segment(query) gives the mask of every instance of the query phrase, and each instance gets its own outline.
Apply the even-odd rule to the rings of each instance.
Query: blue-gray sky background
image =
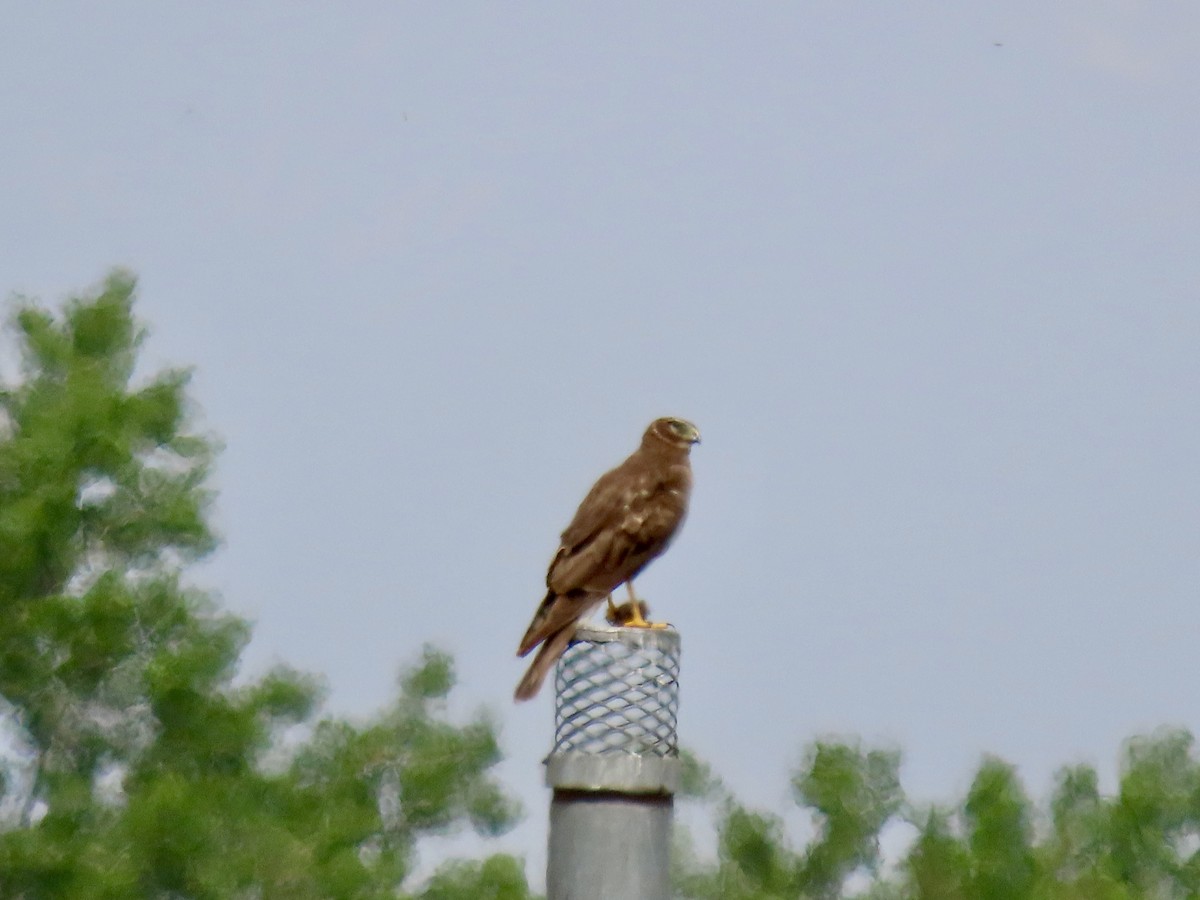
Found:
[[[813,736],[846,733],[902,746],[910,795],[946,800],[962,791],[985,750],[1016,762],[1032,791],[1044,795],[1059,764],[1090,760],[1111,780],[1121,739],[1167,722],[1196,726],[1200,579],[1200,54],[1200,7],[1190,2],[1019,2],[1004,4],[232,4],[7,4],[0,36],[0,290],[56,302],[122,264],[141,276],[140,314],[152,325],[146,365],[193,364],[202,422],[227,442],[217,477],[223,550],[193,577],[257,623],[248,672],[280,659],[327,676],[334,711],[362,715],[387,701],[399,666],[432,640],[458,657],[462,709],[487,703],[503,718],[507,780],[531,814],[505,845],[541,859],[545,811],[538,764],[550,741],[549,697],[513,709],[514,647],[537,601],[555,540],[593,479],[628,453],[654,415],[685,415],[701,427],[692,516],[675,547],[638,582],[656,612],[679,626],[685,642],[683,737],[750,803],[786,810],[788,768]]]

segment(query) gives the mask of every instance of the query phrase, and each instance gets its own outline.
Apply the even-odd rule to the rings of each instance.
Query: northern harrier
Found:
[[[610,594],[625,582],[631,599],[623,623],[648,628],[632,586],[632,579],[666,549],[686,517],[692,480],[689,456],[690,447],[701,440],[696,426],[684,420],[670,417],[654,420],[645,432],[639,448],[620,465],[602,476],[587,494],[563,535],[546,577],[548,591],[519,646],[518,655],[523,657],[540,644],[541,648],[516,689],[517,701],[534,697],[550,669],[568,646],[578,622],[608,598],[611,613],[615,614]]]

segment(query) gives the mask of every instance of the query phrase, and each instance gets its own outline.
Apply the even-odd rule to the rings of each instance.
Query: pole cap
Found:
[[[586,625],[578,627],[574,640],[558,663],[555,680],[555,747],[546,761],[547,784],[555,789],[610,790],[644,794],[674,794],[679,782],[677,725],[681,647],[680,634],[673,628],[639,628]]]

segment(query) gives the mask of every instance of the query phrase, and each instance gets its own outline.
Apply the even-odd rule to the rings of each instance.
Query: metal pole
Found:
[[[547,880],[548,900],[670,900],[669,868],[673,797],[679,781],[677,726],[680,637],[674,629],[614,628],[582,626],[558,666],[555,679],[556,745],[546,761],[546,781],[552,789]]]

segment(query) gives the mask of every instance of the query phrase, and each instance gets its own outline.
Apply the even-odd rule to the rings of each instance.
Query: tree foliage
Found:
[[[395,704],[365,724],[318,716],[320,689],[315,679],[282,666],[251,682],[234,681],[249,626],[182,582],[181,567],[214,549],[206,481],[214,456],[214,441],[190,428],[186,370],[171,369],[134,383],[143,330],[133,315],[133,280],[117,273],[93,295],[71,300],[58,317],[30,303],[18,305],[10,324],[21,353],[19,380],[0,389],[0,720],[7,727],[0,741],[0,898],[216,898],[529,897],[520,862],[502,855],[477,864],[451,863],[424,886],[410,886],[419,839],[467,823],[486,836],[511,825],[517,809],[488,774],[500,757],[494,724],[484,715],[458,725],[446,717],[445,700],[455,681],[450,659],[431,648],[401,677]]]
[[[717,861],[702,863],[685,851],[675,879],[680,896],[697,900],[764,900],[860,896],[874,900],[1168,900],[1200,897],[1200,763],[1191,733],[1183,730],[1165,730],[1129,741],[1123,753],[1118,790],[1114,796],[1101,795],[1096,770],[1086,765],[1061,769],[1046,807],[1031,802],[1012,766],[995,758],[984,759],[963,801],[953,807],[923,807],[904,800],[898,779],[899,755],[891,751],[864,751],[856,743],[818,742],[810,751],[792,779],[795,800],[814,817],[814,834],[803,849],[794,849],[780,818],[745,808],[722,788],[699,794],[712,804],[718,832]],[[908,822],[916,837],[890,866],[880,866],[879,836],[891,822]]]

